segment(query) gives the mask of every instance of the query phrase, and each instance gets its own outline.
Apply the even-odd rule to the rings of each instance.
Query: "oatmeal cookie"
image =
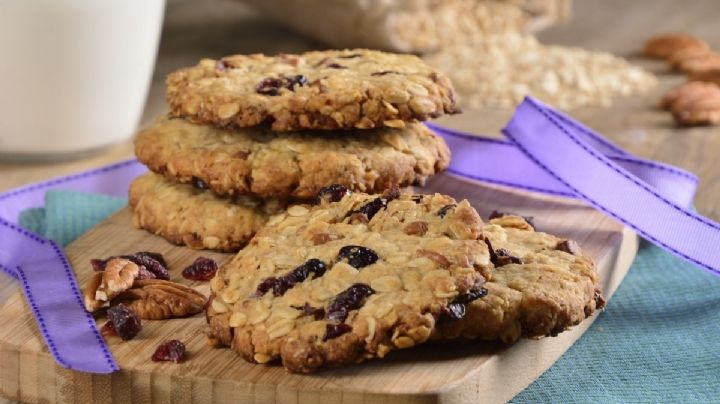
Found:
[[[599,281],[593,260],[582,252],[575,242],[537,231],[520,216],[506,215],[489,220],[482,231],[493,250],[492,257],[495,267],[492,279],[485,284],[488,295],[467,305],[465,316],[455,321],[446,321],[439,324],[432,339],[455,339],[460,338],[502,341],[509,344],[522,337],[537,338],[555,335],[577,324],[605,305],[599,287]]]
[[[492,266],[487,245],[481,238],[482,220],[466,200],[459,202],[445,195],[400,195],[396,188],[382,195],[350,194],[345,187],[333,186],[319,193],[319,205],[293,205],[284,213],[272,217],[268,223],[232,261],[221,268],[211,282],[212,300],[208,307],[209,336],[212,343],[231,347],[251,362],[264,363],[279,359],[290,371],[307,373],[322,367],[358,362],[368,358],[383,357],[392,350],[410,347],[427,341],[439,318],[452,315],[455,307],[481,298],[486,292],[483,285],[490,276]]]
[[[133,211],[133,219],[134,225],[161,236],[173,243],[200,249],[209,249],[226,252],[237,251],[244,246],[257,231],[264,225],[271,213],[275,213],[282,210],[282,204],[278,201],[265,201],[246,196],[238,197],[233,200],[220,199],[207,190],[201,190],[189,185],[168,182],[160,175],[149,173],[136,179],[131,185],[129,193],[129,203]]]
[[[315,51],[297,55],[287,54],[268,56],[260,54],[227,56],[219,60],[203,59],[196,66],[182,69],[170,74],[167,79],[167,99],[172,113],[200,123],[240,128],[269,123],[274,131],[292,131],[308,129],[342,129],[355,128],[366,129],[386,126],[402,127],[406,121],[424,120],[459,111],[455,103],[453,87],[448,78],[427,65],[416,56],[386,53],[372,50],[355,49],[351,50]]]
[[[395,185],[423,184],[427,177],[445,169],[450,161],[450,152],[443,140],[421,124],[410,124],[402,129],[382,128],[368,131],[324,132],[312,131],[308,132],[276,133],[260,128],[239,129],[234,131],[194,124],[182,119],[162,119],[152,127],[140,132],[136,139],[135,150],[139,160],[152,170],[178,182],[200,184],[221,195],[253,194],[265,198],[313,198],[321,188],[334,183],[339,183],[354,190],[366,192],[380,192]]]

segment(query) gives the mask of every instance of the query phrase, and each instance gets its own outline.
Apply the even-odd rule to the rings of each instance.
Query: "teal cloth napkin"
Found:
[[[631,269],[605,310],[586,333],[543,375],[515,398],[512,402],[560,402],[597,403],[632,402],[720,402],[720,279],[678,259],[651,244],[643,242]],[[48,191],[44,209],[29,209],[21,214],[20,225],[65,245],[126,204],[125,199],[68,191]]]

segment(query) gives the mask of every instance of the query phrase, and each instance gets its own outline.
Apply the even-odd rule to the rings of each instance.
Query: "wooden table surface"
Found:
[[[622,101],[638,112],[617,114],[613,111],[590,109],[577,110],[571,113],[634,154],[676,165],[696,173],[702,179],[695,203],[700,213],[720,221],[720,160],[717,155],[720,150],[720,127],[710,128],[678,129],[674,126],[670,117],[652,111],[653,105],[664,89],[683,82],[683,77],[667,75],[662,64],[640,60],[638,53],[645,39],[656,33],[668,31],[683,31],[697,35],[708,41],[715,49],[720,50],[720,5],[716,0],[691,0],[684,2],[669,0],[626,1],[622,0],[575,0],[572,20],[567,24],[551,28],[540,34],[540,39],[546,43],[580,46],[585,48],[608,51],[637,61],[662,76],[661,86],[648,96]],[[141,124],[146,125],[165,110],[163,92],[165,74],[179,67],[194,64],[201,57],[216,57],[233,53],[266,52],[292,52],[324,47],[320,44],[306,39],[255,14],[236,0],[168,0],[165,23],[153,82]],[[22,163],[0,162],[0,192],[25,184],[98,166],[131,157],[132,147],[129,141],[93,155],[73,161],[48,163]],[[488,110],[484,111],[469,111],[462,116],[445,119],[444,124],[495,134],[510,115],[510,110]],[[0,303],[15,288],[6,277],[0,277]]]

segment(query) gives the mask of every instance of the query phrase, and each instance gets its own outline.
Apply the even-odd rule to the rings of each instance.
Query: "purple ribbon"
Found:
[[[49,350],[58,364],[65,368],[92,373],[109,373],[119,370],[91,315],[85,311],[82,296],[74,274],[60,247],[53,241],[47,240],[18,226],[17,219],[20,212],[27,208],[43,206],[44,194],[48,189],[57,188],[99,192],[115,196],[126,196],[128,186],[131,180],[146,170],[134,159],[90,171],[19,188],[0,195],[0,269],[19,282],[24,295]]]
[[[716,249],[720,242],[720,225],[690,210],[698,179],[688,172],[672,166],[634,157],[586,127],[535,99],[528,97],[518,106],[514,115],[503,131],[509,142],[458,132],[434,125],[428,125],[445,139],[454,153],[449,172],[463,177],[547,193],[579,198],[631,228],[656,245],[715,274],[720,276],[720,254]]]
[[[427,125],[445,138],[453,153],[449,172],[462,177],[551,194],[579,198],[630,227],[657,245],[716,274],[720,274],[720,256],[715,248],[720,240],[720,225],[689,210],[697,187],[697,178],[691,173],[669,165],[634,157],[582,125],[532,98],[526,98],[503,131],[509,140],[502,140],[458,132],[432,124]],[[43,337],[56,361],[63,367],[93,373],[109,373],[118,369],[91,316],[85,311],[75,277],[66,259],[56,244],[18,227],[16,221],[21,210],[42,205],[45,191],[51,188],[73,189],[125,197],[130,181],[146,170],[135,159],[102,168],[25,187],[0,195],[0,269],[19,281]]]

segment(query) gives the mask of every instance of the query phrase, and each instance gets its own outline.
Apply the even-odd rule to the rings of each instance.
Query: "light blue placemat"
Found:
[[[643,241],[635,262],[607,308],[592,326],[558,362],[535,382],[515,398],[513,402],[571,402],[594,403],[635,402],[720,402],[720,279],[688,264]],[[46,208],[26,210],[21,216],[20,223],[27,228],[65,245],[126,204],[125,200],[106,196],[67,191],[49,191],[46,196]]]

